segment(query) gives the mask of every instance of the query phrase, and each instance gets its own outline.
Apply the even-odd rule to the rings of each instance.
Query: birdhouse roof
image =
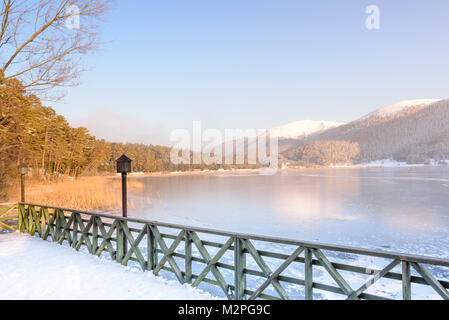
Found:
[[[123,154],[119,159],[118,157],[117,162],[131,162],[132,160],[125,155]]]

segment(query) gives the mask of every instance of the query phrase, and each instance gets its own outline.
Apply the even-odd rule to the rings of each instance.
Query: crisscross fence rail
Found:
[[[423,286],[442,299],[449,299],[449,281],[439,279],[449,265],[449,260],[387,252],[277,238],[226,232],[159,222],[31,204],[18,203],[19,231],[61,244],[66,244],[77,250],[84,246],[92,254],[99,256],[106,254],[112,259],[125,266],[134,261],[143,271],[150,271],[157,275],[163,271],[172,273],[181,284],[188,283],[195,287],[203,283],[215,286],[229,299],[239,300],[252,299],[291,299],[291,292],[298,292],[305,299],[315,299],[322,292],[349,299],[391,299],[370,290],[384,280],[392,281],[399,289],[399,296],[392,298],[413,299],[412,287]],[[383,267],[374,268],[357,265],[377,258],[383,261]],[[341,259],[352,255],[365,258],[355,264]],[[348,280],[349,275],[359,281],[355,284]],[[124,242],[128,242],[128,251],[124,253]],[[267,249],[257,248],[262,243]]]
[[[17,214],[12,212],[16,212],[17,206],[17,204],[0,204],[0,231],[3,229],[7,229],[11,231],[16,231],[18,227],[17,220],[18,220],[18,216]]]

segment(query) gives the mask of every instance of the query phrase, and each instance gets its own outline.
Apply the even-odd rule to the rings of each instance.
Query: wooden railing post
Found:
[[[236,237],[234,239],[234,254],[235,260],[234,264],[235,270],[235,285],[234,300],[245,300],[246,280],[245,267],[246,269],[246,258],[242,241],[243,240]]]
[[[402,284],[403,300],[411,300],[411,276],[410,263],[406,261],[402,261]]]
[[[92,239],[91,254],[96,254],[96,253],[98,249],[98,224],[97,219],[101,219],[98,217],[94,217],[93,221],[92,232]]]
[[[50,218],[48,208],[44,207],[41,208],[42,212],[42,223],[43,223],[41,239],[46,240],[46,235],[49,222]]]
[[[64,211],[62,211],[60,212],[61,226],[61,233],[60,240],[59,240],[61,244],[65,241],[63,240],[68,240],[70,243],[70,235],[67,235],[66,233],[67,227],[68,229],[67,224],[70,219],[65,216]]]
[[[185,273],[186,283],[191,284],[192,284],[192,243],[193,241],[189,231],[185,230]]]
[[[18,218],[19,216],[18,223],[19,231],[22,233],[24,233],[26,229],[26,226],[25,219],[27,219],[26,215],[25,206],[23,203],[19,203],[18,206]]]
[[[61,212],[58,208],[56,211],[55,209],[55,220],[56,224],[55,239],[52,240],[55,242],[57,242],[61,235],[62,230],[63,226],[61,223]]]
[[[123,222],[119,220],[117,224],[116,233],[117,231],[117,246],[116,261],[119,263],[121,263],[124,257],[124,241],[125,241],[124,237],[124,233],[122,225]]]
[[[58,235],[56,239],[56,242],[62,244],[65,238],[65,222],[66,222],[64,213],[62,210],[58,210],[58,216],[57,221],[59,224]],[[34,207],[33,210],[32,212],[34,212]]]
[[[77,246],[78,242],[78,216],[80,216],[80,214],[78,213],[74,213],[73,225],[72,240],[72,247],[74,248]]]
[[[156,239],[150,227],[150,225],[146,225],[147,231],[147,270],[150,271],[155,269],[156,268],[158,259],[157,254],[157,246]]]
[[[308,300],[313,300],[313,268],[312,259],[313,257],[311,249],[307,248],[305,250],[305,263],[304,261],[305,269],[305,299]]]

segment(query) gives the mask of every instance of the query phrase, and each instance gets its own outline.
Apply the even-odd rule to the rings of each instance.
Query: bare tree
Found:
[[[43,94],[56,87],[76,85],[80,72],[84,70],[81,61],[81,57],[99,46],[98,30],[99,23],[109,7],[111,0],[0,0],[0,81],[15,78],[19,79],[23,84],[25,89]]]

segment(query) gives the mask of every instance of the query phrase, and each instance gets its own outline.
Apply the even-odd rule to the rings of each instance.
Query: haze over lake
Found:
[[[347,245],[444,257],[449,258],[449,240],[447,236],[449,231],[449,169],[445,167],[408,167],[404,168],[383,168],[281,171],[274,175],[261,175],[257,173],[228,173],[204,175],[153,177],[140,178],[145,187],[138,193],[131,195],[131,200],[136,204],[129,214],[134,217],[230,231]],[[151,199],[151,205],[142,205],[147,199]]]

